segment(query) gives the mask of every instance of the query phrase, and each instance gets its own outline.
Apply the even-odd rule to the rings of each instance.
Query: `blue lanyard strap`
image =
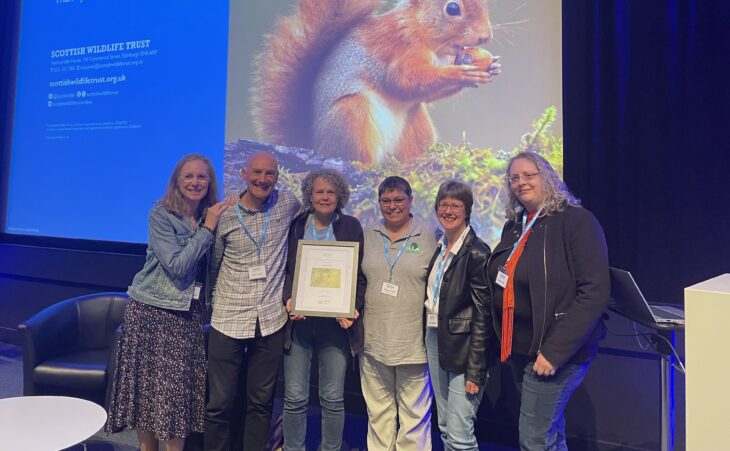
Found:
[[[522,217],[522,232],[518,240],[514,244],[512,249],[507,259],[507,263],[511,258],[519,244],[527,235],[527,234],[534,224],[540,215],[543,210],[542,206],[536,213],[530,222],[526,227],[526,223],[528,214],[525,210]]]
[[[263,227],[261,235],[259,242],[256,241],[249,230],[245,225],[241,210],[240,203],[236,203],[236,211],[238,219],[245,233],[252,242],[256,246],[259,260],[261,259],[261,254],[267,231],[268,226],[270,221],[271,209],[269,205],[267,199],[267,209],[266,213]]]
[[[310,228],[312,237],[317,240],[321,240],[328,241],[332,239],[333,235],[333,226],[331,220],[324,235],[320,235],[318,230],[316,228],[314,221],[314,216],[309,214],[309,218],[307,228]]]
[[[445,251],[447,243],[444,235],[444,241],[441,247],[439,254],[437,267],[435,276],[434,281],[434,293],[432,301],[432,306],[435,307],[438,301],[441,284],[445,271],[444,264]]]
[[[392,281],[393,271],[396,264],[399,259],[405,251],[407,246],[410,239],[410,234],[401,246],[394,260],[391,264],[390,259],[390,254],[389,250],[388,241],[385,235],[382,235],[384,246],[384,251],[386,262],[388,263],[390,270],[390,274],[389,281]]]

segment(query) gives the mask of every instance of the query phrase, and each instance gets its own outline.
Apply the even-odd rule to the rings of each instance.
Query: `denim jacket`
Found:
[[[162,308],[185,311],[189,309],[192,300],[198,264],[201,258],[204,258],[211,246],[214,237],[210,231],[202,227],[194,228],[189,219],[169,212],[164,207],[157,205],[150,211],[149,218],[148,243],[145,263],[141,271],[136,274],[128,291],[130,297],[140,302]],[[209,287],[203,287],[207,291]]]

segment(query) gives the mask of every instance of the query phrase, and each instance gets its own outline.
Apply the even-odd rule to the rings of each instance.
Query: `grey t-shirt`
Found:
[[[393,242],[388,238],[382,222],[369,226],[364,233],[364,255],[362,268],[368,281],[365,302],[364,324],[365,334],[364,352],[369,356],[386,365],[418,364],[427,362],[423,339],[423,326],[424,304],[428,266],[436,247],[435,231],[431,226],[414,217],[408,233]],[[398,286],[397,298],[382,292],[384,281]],[[407,239],[405,248],[393,268],[392,280],[390,280],[390,264],[393,262]],[[390,263],[386,260],[383,237],[389,248]]]

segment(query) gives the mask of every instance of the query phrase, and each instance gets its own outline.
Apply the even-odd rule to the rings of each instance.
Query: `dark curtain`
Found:
[[[682,304],[684,287],[730,271],[730,2],[709,0],[563,0],[563,31],[565,155],[564,171],[567,184],[601,222],[607,235],[611,264],[632,271],[649,300]]]

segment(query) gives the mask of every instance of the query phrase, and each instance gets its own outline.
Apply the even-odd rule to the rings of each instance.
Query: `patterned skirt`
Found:
[[[206,368],[204,348],[204,334],[202,325],[203,309],[201,302],[193,301],[189,311],[177,311],[155,307],[130,299],[125,315],[116,360],[116,367],[107,423],[105,429],[107,433],[118,432],[127,428],[140,429],[151,432],[160,440],[187,436],[192,432],[203,432],[203,426]]]

